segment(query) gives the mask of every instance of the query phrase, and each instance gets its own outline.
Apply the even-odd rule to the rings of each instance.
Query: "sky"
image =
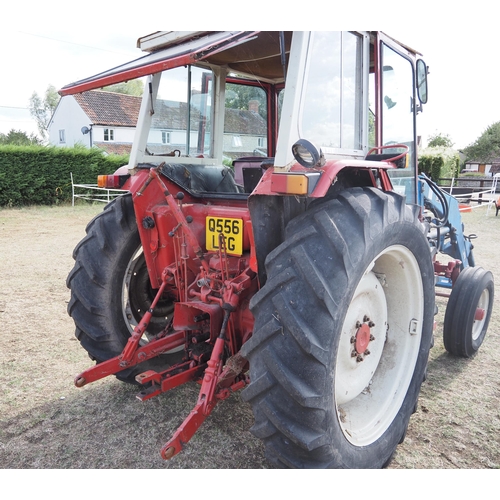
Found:
[[[138,37],[163,29],[225,29],[232,28],[236,19],[236,29],[340,29],[364,28],[381,30],[422,53],[429,68],[429,101],[418,118],[417,127],[425,145],[430,135],[435,133],[448,134],[458,150],[468,146],[490,125],[500,120],[500,45],[495,24],[495,15],[484,15],[490,9],[485,1],[479,0],[459,9],[456,2],[422,0],[415,4],[389,0],[351,2],[352,8],[333,2],[329,17],[321,15],[324,3],[309,0],[305,11],[296,16],[292,9],[285,15],[279,4],[252,2],[252,12],[243,12],[247,3],[219,2],[217,11],[207,12],[207,3],[196,0],[187,3],[150,1],[146,3],[104,5],[103,1],[89,0],[84,3],[28,0],[18,7],[3,7],[0,34],[0,134],[14,129],[37,134],[37,128],[27,109],[31,95],[36,91],[41,97],[50,83],[58,89],[67,84],[95,74],[141,56],[141,51],[135,47]],[[156,25],[158,17],[163,21],[161,26]],[[256,17],[257,27],[250,22]]]

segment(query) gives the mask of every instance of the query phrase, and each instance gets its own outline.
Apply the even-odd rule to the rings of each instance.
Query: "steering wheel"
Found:
[[[370,149],[366,156],[367,159],[374,151],[381,151],[385,149],[401,148],[405,149],[405,151],[394,157],[390,158],[390,161],[394,161],[394,162],[404,157],[409,151],[409,147],[404,144],[393,143],[382,146],[377,146]]]

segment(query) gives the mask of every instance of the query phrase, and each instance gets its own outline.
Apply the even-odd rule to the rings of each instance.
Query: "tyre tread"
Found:
[[[120,354],[130,335],[124,321],[119,303],[122,297],[117,297],[116,288],[121,285],[120,271],[124,265],[123,256],[130,248],[136,249],[140,243],[131,196],[129,193],[116,198],[105,206],[104,210],[92,219],[86,226],[86,235],[76,246],[73,252],[75,263],[66,280],[67,287],[72,291],[67,307],[68,314],[72,317],[75,323],[75,336],[94,361],[101,362]],[[151,360],[136,367],[119,373],[117,377],[127,382],[135,383],[135,372],[148,369],[143,366],[156,360]]]
[[[267,283],[252,300],[250,306],[255,318],[254,336],[242,347],[242,354],[250,361],[251,385],[242,392],[243,399],[251,403],[255,418],[251,432],[265,442],[267,458],[277,466],[300,467],[345,467],[343,459],[335,453],[331,456],[328,428],[327,409],[322,387],[327,382],[330,359],[328,321],[338,315],[339,304],[344,300],[345,287],[351,273],[356,272],[357,264],[372,240],[387,226],[405,224],[420,225],[416,209],[407,209],[404,198],[394,193],[382,193],[375,189],[355,188],[339,193],[338,197],[315,205],[311,210],[291,221],[285,230],[285,242],[270,253],[266,259]],[[323,238],[329,254],[337,263],[336,267],[320,254],[316,255],[314,250],[318,238]],[[380,457],[381,467],[389,457]],[[348,244],[345,234],[351,235]],[[365,223],[368,217],[371,224]]]

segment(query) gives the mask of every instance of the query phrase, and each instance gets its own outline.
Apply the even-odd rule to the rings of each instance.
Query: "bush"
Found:
[[[421,156],[419,159],[419,172],[425,173],[429,177],[436,182],[442,176],[441,171],[444,165],[443,157],[439,156]]]
[[[458,176],[460,164],[460,158],[457,152],[451,148],[439,147],[430,147],[421,151],[418,161],[419,163],[419,171],[423,172],[436,182],[441,178],[455,178]]]
[[[73,173],[74,183],[95,184],[98,175],[112,173],[121,166],[128,163],[128,157],[115,155],[105,156],[103,152],[97,149],[87,149],[82,147],[64,148],[37,146],[7,146],[0,146],[0,206],[43,205],[49,205],[71,201],[71,186],[70,173]]]

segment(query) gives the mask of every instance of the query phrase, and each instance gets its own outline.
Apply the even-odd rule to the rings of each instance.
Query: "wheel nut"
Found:
[[[357,355],[357,353],[354,349],[351,353],[351,357],[356,357]]]
[[[368,324],[369,327],[371,328],[375,326],[374,322],[372,321],[371,320]]]
[[[363,319],[363,322],[369,322],[370,320],[370,318],[369,317],[365,315]]]
[[[356,342],[356,337],[354,336],[352,336],[350,340],[351,345],[352,344]]]
[[[376,340],[374,339],[376,338],[372,335],[370,335],[370,341]]]
[[[356,359],[357,362],[361,362],[363,361],[363,357],[360,355],[358,355]]]
[[[366,351],[365,349],[364,355],[366,356],[370,355],[370,351],[367,349]]]

